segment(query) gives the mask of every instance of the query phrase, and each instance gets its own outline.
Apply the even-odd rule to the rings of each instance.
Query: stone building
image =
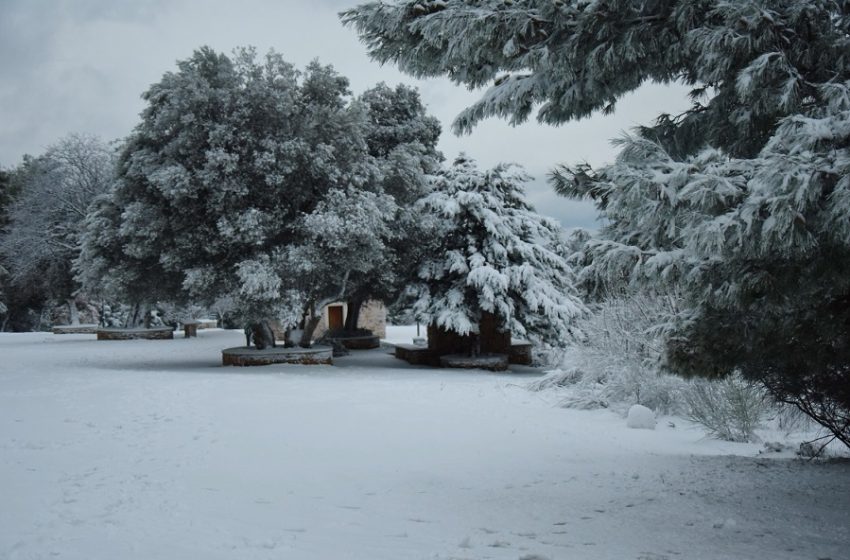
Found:
[[[387,310],[383,303],[379,301],[369,301],[363,305],[358,321],[357,328],[371,330],[374,335],[383,339],[386,335]],[[325,307],[321,312],[322,317],[313,337],[319,339],[328,329],[341,329],[344,325],[347,315],[347,307],[344,302],[335,302]]]

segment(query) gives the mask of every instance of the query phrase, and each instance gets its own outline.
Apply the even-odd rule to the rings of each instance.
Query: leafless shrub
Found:
[[[765,389],[758,384],[744,380],[739,375],[733,375],[721,380],[693,380],[682,394],[686,407],[686,416],[691,420],[701,425],[713,436],[723,440],[739,442],[756,441],[755,431],[775,408]]]

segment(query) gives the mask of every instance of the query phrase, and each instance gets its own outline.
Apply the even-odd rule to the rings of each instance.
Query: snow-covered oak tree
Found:
[[[178,65],[177,72],[168,72],[143,95],[148,104],[121,154],[115,189],[91,217],[86,252],[88,276],[105,278],[119,291],[139,299],[190,299],[209,302],[226,295],[235,296],[246,323],[279,316],[283,321],[292,318],[292,296],[286,289],[285,248],[302,240],[305,232],[298,226],[304,214],[310,214],[332,189],[355,190],[368,186],[375,173],[362,135],[364,111],[348,102],[348,82],[331,68],[312,62],[301,74],[273,51],[260,61],[252,49],[238,49],[232,58],[203,47]],[[346,271],[337,268],[323,282],[341,284]]]
[[[77,324],[79,319],[74,299],[80,287],[75,280],[72,265],[80,252],[81,236],[90,202],[109,188],[113,171],[113,152],[95,136],[70,135],[50,147],[40,157],[27,157],[15,172],[15,181],[20,191],[8,208],[8,222],[5,233],[0,240],[0,248],[9,273],[9,284],[25,292],[38,291],[47,297],[68,303],[71,322]]]
[[[665,363],[679,373],[723,376],[737,370],[764,382],[776,398],[795,404],[850,445],[850,287],[846,267],[850,253],[850,185],[848,181],[850,92],[850,3],[830,0],[738,0],[585,1],[419,0],[389,3],[371,2],[342,14],[343,20],[356,27],[374,57],[418,76],[446,75],[456,82],[473,87],[491,85],[477,102],[456,118],[455,130],[467,131],[485,116],[501,116],[520,123],[537,107],[539,121],[555,124],[614,109],[615,101],[647,81],[691,84],[693,107],[679,116],[661,115],[656,123],[623,140],[617,162],[597,171],[581,166],[556,170],[551,180],[562,195],[593,198],[607,223],[600,239],[590,244],[582,279],[590,285],[615,282],[653,291],[673,282],[685,300],[683,310],[664,323]]]
[[[365,137],[369,153],[373,157],[380,172],[380,191],[391,197],[393,204],[383,205],[391,213],[383,215],[380,228],[373,230],[383,232],[381,252],[373,252],[371,268],[351,271],[346,298],[348,308],[344,330],[351,332],[356,330],[362,304],[371,299],[394,301],[403,289],[408,273],[415,264],[420,242],[421,224],[413,203],[428,191],[431,176],[438,171],[443,157],[436,148],[441,129],[438,119],[427,114],[417,91],[409,86],[401,85],[391,88],[381,82],[358,97],[367,114]]]
[[[372,155],[366,137],[373,130],[366,104],[350,99],[347,80],[330,68],[314,62],[300,73],[273,51],[260,61],[252,49],[240,49],[232,58],[203,47],[143,94],[148,104],[120,157],[115,188],[90,216],[86,247],[80,267],[86,277],[135,300],[184,299],[208,302],[224,297],[233,297],[246,324],[277,317],[286,326],[300,319],[305,328],[314,323],[323,304],[347,296],[350,289],[369,277],[396,211],[393,196],[385,193],[391,171],[401,174],[416,163],[421,171],[426,154],[414,157],[414,163],[388,164],[398,151],[390,144],[387,153]],[[425,152],[431,137],[419,133]],[[413,147],[416,134],[405,141]]]
[[[572,272],[559,250],[561,239],[561,225],[536,213],[525,201],[521,184],[529,179],[523,171],[504,164],[488,171],[479,171],[473,161],[461,156],[450,167],[438,176],[433,191],[416,204],[421,214],[434,217],[434,249],[419,263],[418,274],[409,287],[414,313],[427,322],[462,335],[477,333],[484,312],[495,315],[503,332],[522,337],[529,336],[548,343],[561,344],[571,337],[571,324],[585,310],[572,287]]]

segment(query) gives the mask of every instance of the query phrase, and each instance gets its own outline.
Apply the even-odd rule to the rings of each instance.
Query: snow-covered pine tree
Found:
[[[24,293],[38,293],[41,297],[68,303],[71,324],[78,324],[79,320],[75,299],[80,286],[75,280],[72,265],[80,253],[81,237],[89,204],[110,187],[113,171],[113,155],[111,150],[97,137],[71,134],[52,145],[39,157],[27,157],[14,173],[19,192],[7,210],[8,222],[5,233],[0,240],[0,250],[9,272],[9,285]]]
[[[498,0],[413,0],[393,3],[370,2],[342,14],[342,20],[358,29],[372,56],[418,76],[446,75],[464,86],[492,86],[454,122],[456,131],[467,131],[484,117],[499,116],[522,123],[538,105],[538,121],[555,124],[614,109],[617,100],[646,81],[679,81],[692,86],[693,108],[678,116],[662,115],[654,125],[623,141],[617,163],[597,171],[581,166],[556,170],[551,180],[562,195],[593,198],[607,221],[602,238],[592,243],[583,280],[591,285],[614,280],[652,289],[668,281],[676,284],[690,306],[665,324],[666,363],[680,373],[724,376],[737,369],[766,383],[776,398],[795,404],[850,445],[850,290],[845,269],[850,248],[847,117],[850,106],[850,3],[845,1],[745,0],[734,2],[681,0],[588,2],[581,0]]]
[[[470,159],[460,155],[453,165],[438,176],[432,192],[416,203],[420,213],[434,217],[434,250],[419,264],[417,276],[409,286],[415,316],[428,323],[461,335],[477,333],[484,313],[497,317],[501,331],[517,336],[560,345],[572,337],[571,324],[585,310],[571,286],[572,272],[558,249],[561,241],[561,225],[536,213],[525,201],[521,184],[529,179],[520,169],[507,165],[500,165],[489,171],[480,171]]]

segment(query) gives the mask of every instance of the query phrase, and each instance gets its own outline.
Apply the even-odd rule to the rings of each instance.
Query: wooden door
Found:
[[[328,329],[333,330],[342,329],[344,325],[343,312],[343,306],[339,305],[328,306]]]

